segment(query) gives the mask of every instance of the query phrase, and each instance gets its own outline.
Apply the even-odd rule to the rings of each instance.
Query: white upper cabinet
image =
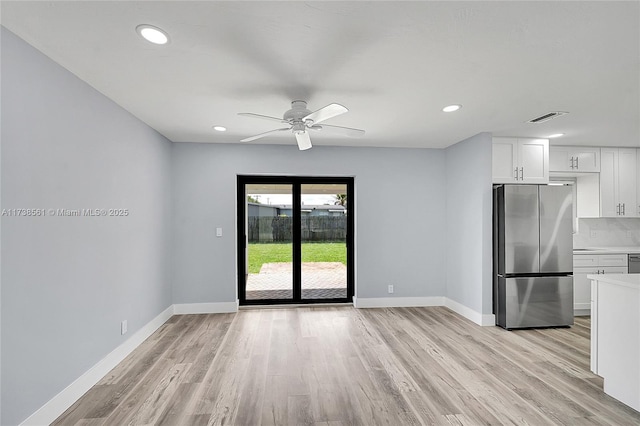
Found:
[[[493,153],[492,157],[493,183],[522,183],[543,184],[549,182],[549,145],[547,139],[503,138],[493,138]]]
[[[600,172],[600,148],[580,147],[556,146],[549,146],[550,164],[550,172]]]
[[[494,138],[493,141],[492,168],[493,172],[493,183],[515,183],[519,176],[519,170],[517,164],[517,152],[518,146],[516,138]]]
[[[600,217],[638,217],[638,207],[636,202],[637,196],[638,178],[637,173],[638,165],[638,154],[636,149],[632,148],[601,148],[601,155],[600,186]]]

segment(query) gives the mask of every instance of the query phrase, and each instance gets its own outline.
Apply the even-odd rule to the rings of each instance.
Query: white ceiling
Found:
[[[280,117],[294,99],[307,100],[312,111],[334,101],[348,107],[351,111],[326,123],[365,129],[367,134],[361,139],[337,138],[323,131],[311,134],[315,145],[399,147],[445,147],[485,130],[495,135],[543,137],[560,131],[567,134],[555,144],[640,146],[640,10],[638,2],[555,1],[551,2],[429,2],[334,2],[95,1],[1,1],[2,24],[174,142],[240,143],[241,138],[280,127],[278,123],[237,116],[240,111]],[[157,47],[141,39],[134,30],[138,24],[152,24],[169,32],[171,43]],[[531,118],[557,110],[571,113],[542,124],[525,124]],[[284,133],[252,142],[258,144],[285,143],[295,145],[293,135]],[[457,102],[464,107],[456,113],[443,113],[440,108]],[[227,133],[212,131],[213,124],[227,126]]]

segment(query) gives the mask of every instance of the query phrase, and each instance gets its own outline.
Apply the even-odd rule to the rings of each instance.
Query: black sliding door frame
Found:
[[[240,305],[308,304],[319,303],[352,303],[354,292],[354,217],[355,211],[354,204],[354,177],[318,177],[284,176],[237,175],[237,236],[238,296]],[[247,267],[247,255],[248,243],[246,226],[247,208],[246,187],[250,184],[290,184],[292,188],[292,207],[293,211],[292,230],[293,295],[292,299],[246,299],[246,284],[248,276]],[[301,257],[302,253],[301,216],[301,191],[302,185],[309,184],[344,184],[347,188],[347,199],[349,203],[347,213],[347,233],[346,238],[347,260],[347,294],[345,298],[303,299],[301,294],[302,280],[302,266]]]

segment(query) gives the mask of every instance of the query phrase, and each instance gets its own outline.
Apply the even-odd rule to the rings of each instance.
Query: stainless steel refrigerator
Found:
[[[568,326],[573,325],[573,287],[572,190],[570,186],[532,185],[499,185],[494,187],[493,241],[494,251],[494,312],[497,324],[507,329],[541,327]]]

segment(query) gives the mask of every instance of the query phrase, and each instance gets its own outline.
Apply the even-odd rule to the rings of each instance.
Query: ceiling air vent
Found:
[[[527,121],[527,123],[531,123],[534,124],[545,122],[562,115],[568,114],[568,112],[557,111],[553,111]]]

